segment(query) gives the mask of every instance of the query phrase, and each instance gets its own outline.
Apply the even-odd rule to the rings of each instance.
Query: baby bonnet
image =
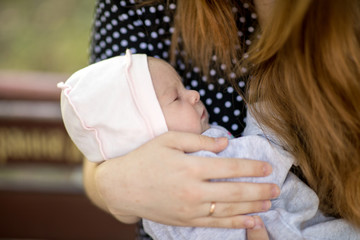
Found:
[[[76,72],[64,83],[59,83],[58,87],[62,89],[61,96],[61,109],[64,125],[71,139],[88,160],[98,162],[123,155],[135,149],[144,143],[168,130],[164,117],[155,93],[148,66],[146,54],[132,54],[128,49],[125,56],[118,56],[95,63]]]

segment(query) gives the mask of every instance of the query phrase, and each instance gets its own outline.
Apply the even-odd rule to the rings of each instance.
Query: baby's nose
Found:
[[[200,97],[199,92],[198,92],[194,90],[190,90],[190,98],[192,103],[197,103],[200,99]]]

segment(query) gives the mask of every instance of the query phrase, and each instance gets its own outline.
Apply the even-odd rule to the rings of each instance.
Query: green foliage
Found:
[[[95,0],[0,0],[0,70],[24,70],[43,71],[62,72],[66,73],[73,72],[87,65],[88,63],[88,50],[94,10]]]

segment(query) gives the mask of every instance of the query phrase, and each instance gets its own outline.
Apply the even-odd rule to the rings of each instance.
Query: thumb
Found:
[[[254,227],[251,229],[247,229],[247,240],[269,240],[269,237],[266,229],[262,220],[259,216],[254,216],[255,223],[255,227]]]
[[[194,152],[202,150],[209,151],[216,153],[221,151],[225,149],[228,144],[228,140],[226,137],[216,138],[191,133],[179,132],[170,131],[162,135],[162,141],[164,141],[164,144],[171,148],[179,150],[188,153]]]

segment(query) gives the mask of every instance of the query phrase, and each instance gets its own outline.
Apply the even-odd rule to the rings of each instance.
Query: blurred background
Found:
[[[0,198],[0,239],[134,239],[135,233],[134,226],[121,224],[111,216],[99,210],[86,198],[82,184],[82,172],[81,168],[82,156],[68,137],[62,123],[59,105],[59,91],[56,87],[56,83],[66,80],[73,72],[88,65],[88,53],[92,22],[96,0],[0,0]]]

